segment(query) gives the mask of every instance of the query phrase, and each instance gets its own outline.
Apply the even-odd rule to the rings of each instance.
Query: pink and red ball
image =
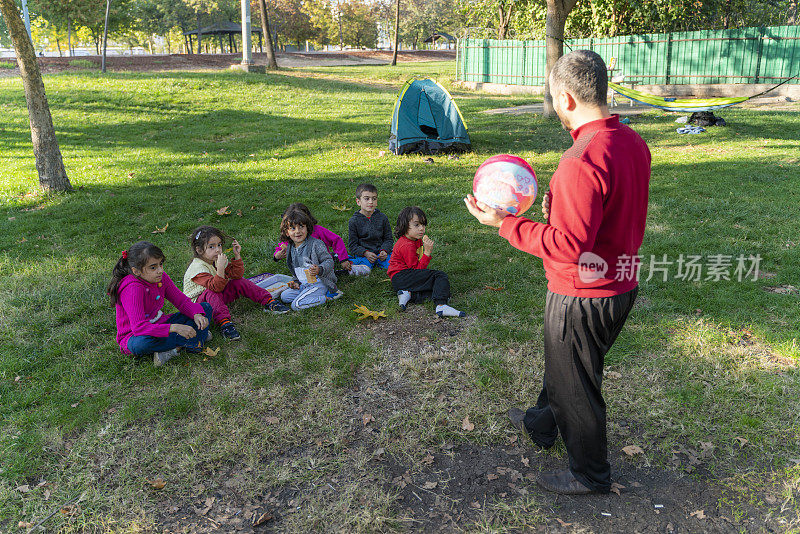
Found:
[[[524,159],[517,156],[506,154],[491,156],[477,169],[473,182],[473,192],[476,199],[488,205],[498,209],[503,209],[514,215],[520,215],[530,208],[536,197],[538,190],[538,185],[534,171]]]

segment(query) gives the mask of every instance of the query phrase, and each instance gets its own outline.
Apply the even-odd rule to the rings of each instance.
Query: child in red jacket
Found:
[[[450,284],[447,274],[438,270],[427,269],[434,243],[425,233],[427,222],[426,214],[417,206],[403,208],[399,214],[395,228],[395,235],[398,239],[393,248],[387,273],[391,279],[393,289],[397,292],[400,306],[404,311],[409,302],[421,302],[431,297],[436,305],[436,313],[441,317],[465,317],[465,313],[451,307],[447,304],[450,297]]]

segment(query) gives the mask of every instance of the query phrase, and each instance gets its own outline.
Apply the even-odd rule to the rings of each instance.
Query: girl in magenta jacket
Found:
[[[164,253],[152,243],[140,241],[124,251],[114,268],[107,291],[116,310],[117,340],[123,353],[135,355],[154,354],[154,365],[159,366],[178,354],[178,348],[184,348],[190,352],[200,352],[204,343],[210,336],[208,328],[212,312],[209,303],[195,304],[179,290],[163,269]],[[162,311],[165,299],[174,305],[180,313],[164,315]]]

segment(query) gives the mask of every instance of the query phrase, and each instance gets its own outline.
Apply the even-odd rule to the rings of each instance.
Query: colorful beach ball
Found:
[[[506,154],[491,156],[477,169],[473,183],[473,192],[476,199],[488,205],[498,209],[503,209],[514,215],[520,215],[530,208],[536,198],[538,187],[535,172],[525,160],[517,156]]]

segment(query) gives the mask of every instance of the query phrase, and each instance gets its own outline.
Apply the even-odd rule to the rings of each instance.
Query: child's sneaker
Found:
[[[154,366],[159,367],[163,365],[168,361],[174,357],[178,355],[178,348],[174,348],[169,350],[160,352],[154,352],[153,356],[153,360]]]
[[[228,322],[221,328],[221,332],[224,338],[228,340],[239,340],[241,337],[238,331],[232,322]]]
[[[326,298],[329,300],[335,300],[343,296],[343,292],[341,290],[337,290],[334,292],[329,290],[326,294]]]
[[[263,311],[274,314],[284,314],[290,311],[291,309],[290,307],[276,299],[274,299],[264,306]]]
[[[402,290],[397,292],[399,305],[404,312],[411,298],[412,295],[410,291]]]
[[[351,270],[349,271],[349,275],[354,276],[368,276],[371,272],[371,268],[365,265],[353,265]]]
[[[440,317],[465,317],[467,313],[455,309],[446,304],[436,305],[436,314]]]

